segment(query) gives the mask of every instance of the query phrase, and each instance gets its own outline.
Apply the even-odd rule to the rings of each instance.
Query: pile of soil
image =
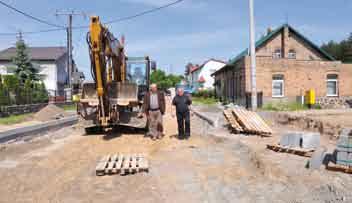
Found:
[[[59,119],[68,115],[67,114],[62,108],[60,108],[53,104],[49,104],[38,112],[33,116],[34,119],[40,121],[45,121]]]

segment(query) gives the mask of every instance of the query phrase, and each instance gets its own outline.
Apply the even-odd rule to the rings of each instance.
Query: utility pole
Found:
[[[86,14],[82,12],[76,12],[73,10],[69,11],[61,11],[63,12],[56,11],[56,14],[54,14],[58,17],[60,15],[67,16],[68,18],[68,22],[66,30],[67,32],[67,46],[68,58],[67,65],[68,69],[68,73],[69,87],[72,88],[72,73],[76,70],[73,70],[73,57],[72,50],[73,52],[72,39],[72,28],[73,16],[78,16],[76,15],[84,16],[85,18]]]
[[[250,25],[250,50],[251,70],[251,104],[252,110],[256,110],[257,108],[257,98],[256,79],[256,61],[255,34],[254,12],[254,5],[253,1],[255,0],[249,0],[249,5]]]

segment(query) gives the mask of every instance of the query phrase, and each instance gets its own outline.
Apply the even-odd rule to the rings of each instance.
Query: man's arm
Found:
[[[171,110],[171,114],[174,118],[175,117],[176,111],[176,103],[175,96],[172,101]]]
[[[165,114],[166,110],[165,95],[162,91],[160,94],[162,102],[161,103],[162,106],[160,108],[164,111],[161,113]]]

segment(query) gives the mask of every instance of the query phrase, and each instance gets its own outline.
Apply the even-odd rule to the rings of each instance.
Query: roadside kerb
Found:
[[[0,132],[0,143],[6,142],[11,140],[41,133],[48,131],[53,130],[59,129],[63,127],[72,125],[77,123],[78,121],[78,116],[74,115],[76,116],[73,116],[56,120],[49,121],[42,123],[34,125],[13,129],[2,132]]]
[[[218,125],[218,124],[217,120],[212,119],[208,116],[203,113],[199,112],[195,110],[192,110],[193,113],[201,119],[205,121],[213,127],[217,127]]]

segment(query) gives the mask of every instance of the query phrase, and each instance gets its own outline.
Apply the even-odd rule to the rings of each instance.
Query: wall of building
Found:
[[[39,72],[37,73],[40,75],[42,75],[44,84],[45,84],[47,90],[52,91],[56,91],[58,90],[57,85],[57,67],[54,61],[32,61],[32,64],[37,68]],[[6,75],[7,74],[13,74],[10,72],[8,72],[7,67],[14,67],[14,65],[10,62],[0,62],[0,74]]]
[[[293,33],[288,32],[288,28],[284,28],[283,31],[278,34],[262,46],[257,49],[257,56],[263,56],[272,57],[275,50],[280,49],[282,52],[282,58],[287,58],[288,52],[292,49],[296,51],[296,59],[299,60],[325,60],[323,56],[315,50],[311,48],[308,44],[299,38]]]
[[[210,76],[216,71],[225,66],[225,65],[226,64],[215,61],[210,61],[207,63],[202,67],[200,72],[198,76],[198,80],[202,75],[204,77],[205,81],[205,82],[203,85],[203,87],[207,89],[211,89],[214,88],[214,78]]]
[[[328,74],[338,74],[338,96],[352,96],[352,65],[341,64],[341,62],[315,61],[296,60],[288,59],[278,59],[274,60],[270,57],[257,57],[257,92],[263,92],[263,96],[264,102],[281,100],[288,101],[295,101],[297,96],[304,95],[305,91],[311,89],[315,90],[317,98],[326,97],[327,95],[327,87],[326,78]],[[284,76],[284,97],[280,98],[276,98],[272,97],[272,77],[276,74],[280,74]],[[250,58],[246,56],[246,74],[250,74]],[[249,84],[245,90],[250,93],[250,77],[247,77],[246,83]]]

